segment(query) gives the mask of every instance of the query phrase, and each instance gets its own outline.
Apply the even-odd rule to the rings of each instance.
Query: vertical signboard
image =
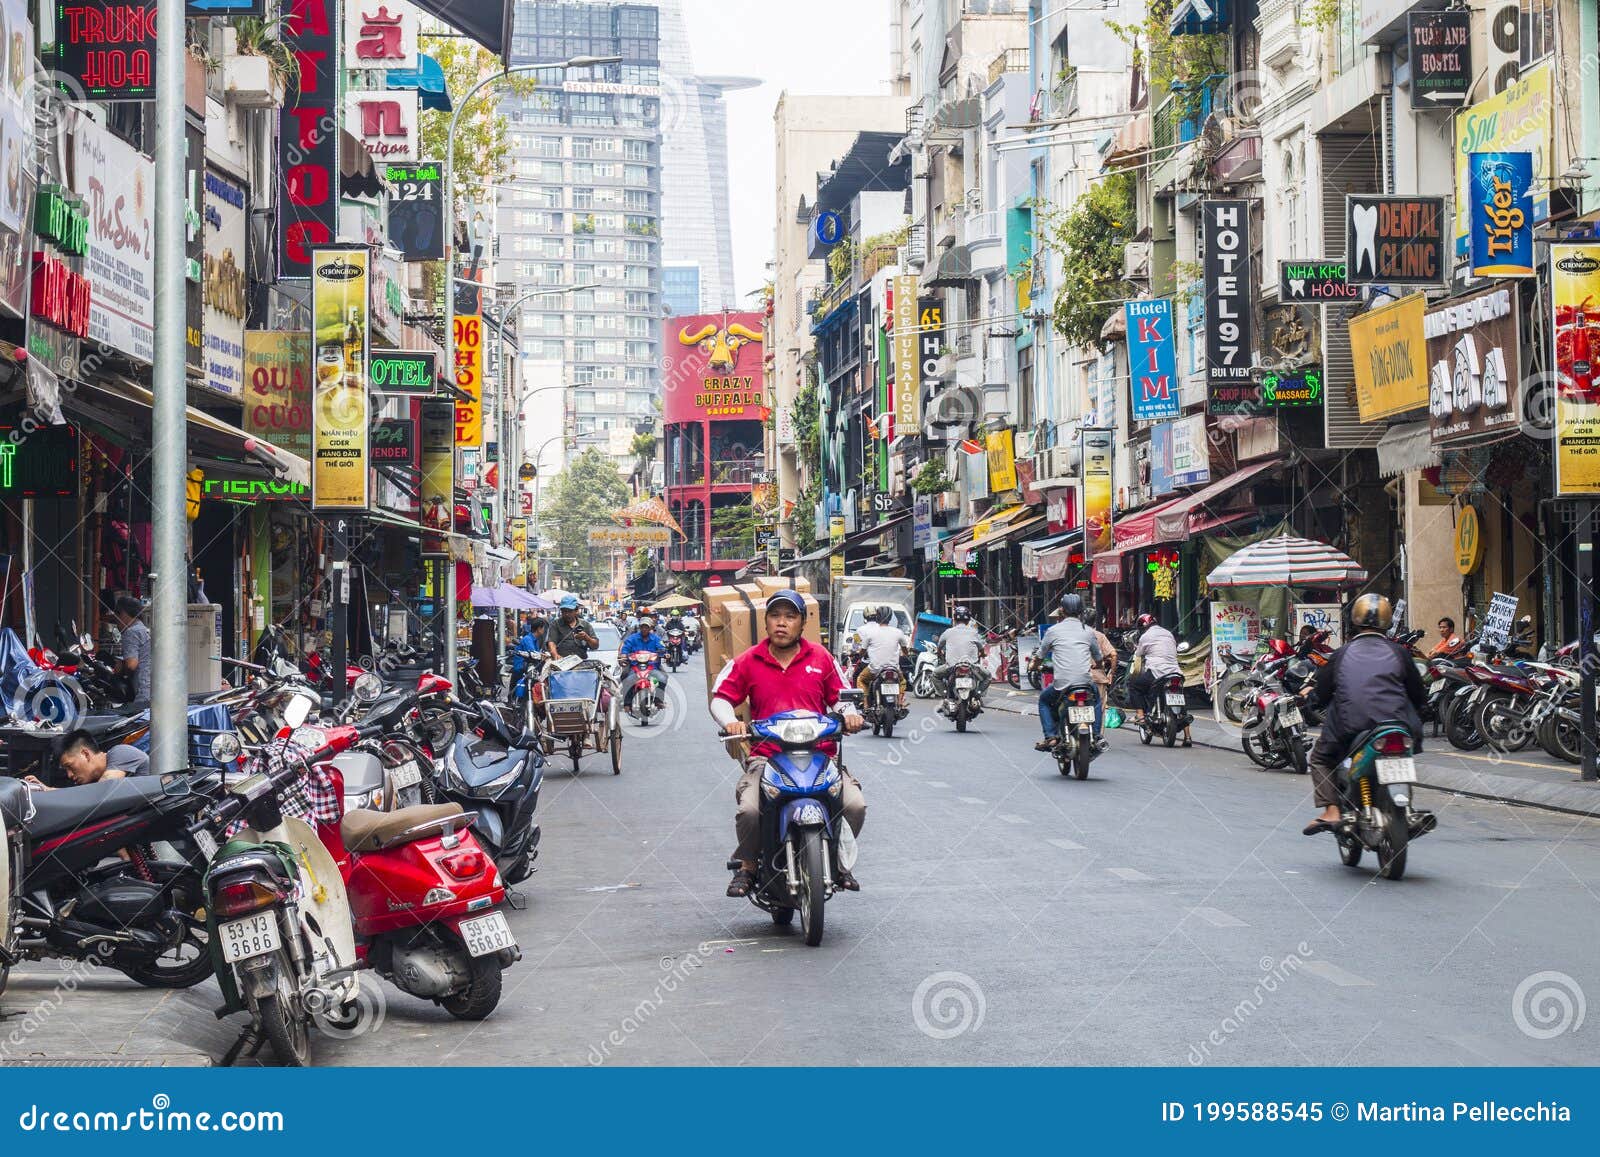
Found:
[[[481,447],[483,440],[482,388],[483,384],[483,322],[478,315],[457,314],[454,319],[455,343],[454,381],[457,388],[470,397],[470,401],[458,398],[455,407],[455,445],[462,447]]]
[[[311,394],[310,380],[311,344],[309,331],[251,331],[245,333],[243,345],[244,383],[243,428],[249,433],[302,458],[310,458]]]
[[[90,222],[85,272],[92,287],[90,338],[146,363],[153,357],[154,287],[154,162],[85,116],[72,112],[72,191],[87,204]]]
[[[237,399],[243,392],[243,349],[247,303],[246,260],[247,230],[247,201],[244,183],[209,168],[204,175],[203,327],[205,383],[209,388]]]
[[[921,350],[919,339],[919,306],[917,294],[917,277],[899,274],[892,279],[894,302],[894,375],[892,436],[914,435],[921,430],[921,390],[920,386]]]
[[[1533,158],[1528,152],[1471,153],[1468,194],[1471,199],[1469,245],[1471,272],[1473,277],[1530,277],[1534,275],[1532,200]]]
[[[414,162],[418,159],[419,133],[419,94],[415,91],[381,90],[362,90],[345,93],[346,129],[360,141],[374,161]]]
[[[1182,412],[1177,386],[1172,303],[1170,299],[1126,301],[1125,311],[1130,371],[1131,411],[1134,421],[1145,421],[1176,417]]]
[[[313,322],[312,505],[315,510],[365,509],[369,504],[369,403],[366,374],[369,316],[369,251],[364,247],[319,247],[312,251],[311,305]]]
[[[444,238],[442,196],[442,168],[437,161],[423,161],[412,164],[389,164],[385,166],[388,242],[401,252],[403,260],[408,262],[443,259],[444,254]]]
[[[1018,484],[1014,448],[1014,431],[1008,428],[1003,430],[990,432],[985,435],[985,446],[987,455],[990,492],[996,494],[1016,489]]]
[[[424,400],[420,405],[420,504],[422,526],[440,532],[451,532],[454,488],[455,428],[455,408],[449,401]]]
[[[1600,316],[1595,303],[1600,301],[1600,244],[1552,243],[1550,247],[1557,389],[1555,420],[1556,489],[1559,496],[1589,498],[1600,494]]]
[[[1248,408],[1253,400],[1252,377],[1253,358],[1252,279],[1250,264],[1250,201],[1241,199],[1204,201],[1202,207],[1203,278],[1205,291],[1205,343],[1208,410],[1214,413],[1232,413]]]
[[[922,385],[925,391],[932,392],[937,389],[940,378],[940,362],[945,352],[945,337],[942,300],[938,297],[925,297],[920,300],[918,308],[919,324],[920,372]]]
[[[1407,17],[1411,67],[1410,108],[1417,109],[1458,107],[1465,102],[1473,81],[1470,26],[1472,14],[1464,8],[1458,11],[1412,12]]]
[[[337,234],[339,209],[339,49],[338,0],[293,0],[282,22],[281,38],[298,65],[279,115],[277,172],[281,173],[277,213],[279,272],[281,277],[310,278],[312,271],[312,249],[332,242]]]
[[[1114,431],[1109,429],[1084,429],[1081,433],[1081,446],[1085,559],[1092,559],[1094,555],[1110,550],[1113,545],[1113,477]]]

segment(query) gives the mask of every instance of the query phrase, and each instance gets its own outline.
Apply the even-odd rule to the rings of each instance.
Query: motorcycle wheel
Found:
[[[958,711],[955,720],[956,729],[958,733],[964,733],[967,728],[967,719],[964,713]]]
[[[572,771],[575,776],[580,771],[581,760],[583,756],[583,737],[574,737],[569,742],[569,754],[572,765]]]
[[[622,737],[620,729],[613,729],[610,736],[609,746],[613,775],[620,775],[622,768]]]
[[[883,721],[883,737],[892,739],[895,721],[892,715]]]
[[[1245,713],[1245,708],[1251,697],[1252,684],[1244,674],[1232,676],[1225,676],[1218,688],[1216,694],[1224,716],[1231,723],[1241,723]]]
[[[1036,672],[1030,671],[1028,675],[1028,681],[1030,689],[1038,692],[1041,688],[1041,676]]]
[[[456,1019],[471,1021],[482,1020],[492,1013],[500,1001],[502,990],[502,968],[494,955],[471,958],[469,983],[466,988],[441,999],[441,1006]]]
[[[1406,868],[1409,831],[1406,810],[1386,798],[1379,805],[1383,818],[1383,831],[1377,851],[1378,863],[1377,874],[1379,878],[1390,880],[1402,879]]]
[[[1141,743],[1148,746],[1152,743],[1154,736],[1152,731],[1147,721],[1143,721],[1137,724]]]
[[[214,972],[204,920],[195,918],[194,912],[204,909],[204,887],[199,876],[190,871],[185,873],[173,890],[175,909],[185,924],[185,931],[176,951],[181,953],[187,950],[193,955],[176,957],[160,956],[139,964],[131,964],[120,969],[127,976],[145,987],[161,989],[189,988],[211,976]]]
[[[280,1063],[287,1067],[307,1067],[310,1063],[310,1040],[309,1025],[306,1019],[296,1016],[286,999],[285,984],[291,966],[287,956],[280,953],[278,960],[278,989],[274,994],[260,998],[256,1007],[256,1015],[260,1025]]]
[[[1289,764],[1297,774],[1308,774],[1308,754],[1306,741],[1304,736],[1292,735],[1289,740]]]
[[[1175,745],[1179,729],[1176,717],[1168,716],[1165,721],[1163,733],[1163,742],[1165,747],[1171,748]]]
[[[916,678],[913,687],[913,693],[919,698],[926,699],[933,698],[934,690],[931,677],[924,673]]]
[[[1079,780],[1084,780],[1088,777],[1089,766],[1094,754],[1092,738],[1081,738],[1078,743],[1073,762],[1073,770],[1075,777]]]
[[[1263,738],[1245,734],[1241,739],[1241,745],[1246,754],[1254,763],[1267,770],[1274,770],[1284,767],[1288,761],[1284,755]]]
[[[1457,749],[1465,751],[1475,751],[1484,746],[1485,740],[1473,722],[1473,712],[1466,709],[1464,702],[1453,700],[1445,724],[1445,737]]]
[[[1020,689],[1020,678],[1019,673],[1014,664],[1007,670],[1006,680],[1007,684],[1014,689]]]
[[[792,925],[796,910],[789,907],[778,907],[770,910],[770,914],[774,925],[784,927]]]
[[[824,930],[824,874],[823,869],[825,852],[823,832],[818,828],[806,828],[801,831],[798,850],[798,872],[800,883],[800,918],[805,945],[814,947],[820,945]]]
[[[1353,868],[1359,865],[1365,848],[1354,836],[1342,835],[1337,837],[1341,860],[1344,865]]]
[[[1552,757],[1576,764],[1581,762],[1581,734],[1578,727],[1557,715],[1551,715],[1539,728],[1538,743]]]
[[[1517,701],[1506,695],[1487,696],[1474,713],[1474,727],[1487,746],[1498,752],[1509,753],[1522,750],[1533,740],[1533,734]]]

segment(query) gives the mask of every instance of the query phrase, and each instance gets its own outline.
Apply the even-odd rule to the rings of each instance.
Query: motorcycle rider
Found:
[[[1137,712],[1136,723],[1141,723],[1152,706],[1157,687],[1171,677],[1180,675],[1177,642],[1172,632],[1159,624],[1154,615],[1147,612],[1141,614],[1135,622],[1139,635],[1134,654],[1134,661],[1143,663],[1142,669],[1129,680],[1130,697]],[[1183,747],[1192,747],[1192,726],[1184,728]]]
[[[786,589],[768,598],[765,610],[766,638],[727,663],[711,688],[710,715],[731,738],[749,735],[748,725],[737,717],[736,708],[747,702],[753,719],[764,719],[793,709],[823,714],[839,702],[840,693],[849,684],[835,659],[821,646],[802,637],[806,611],[802,595]],[[757,859],[760,853],[760,785],[767,758],[778,750],[770,744],[757,743],[750,752],[735,790],[737,847],[733,857],[740,865],[726,890],[729,897],[746,897],[755,883]],[[858,780],[841,766],[842,779],[841,814],[858,837],[864,822],[866,804]],[[847,704],[842,714],[845,733],[860,731],[863,717]],[[839,868],[834,879],[839,888],[858,892],[859,884],[851,873]],[[819,744],[817,750],[833,758],[838,750],[834,744]]]
[[[870,618],[856,633],[865,651],[865,659],[858,674],[857,684],[863,692],[870,696],[878,672],[889,667],[898,668],[901,656],[909,652],[912,640],[904,631],[894,624],[892,607],[884,605],[877,608],[875,620]]]
[[[961,664],[969,665],[976,680],[977,697],[980,703],[991,682],[991,675],[981,664],[983,637],[979,630],[973,625],[971,611],[962,604],[952,610],[952,626],[941,633],[937,641],[940,664],[934,671],[934,677],[946,698],[950,695],[948,674],[952,668]]]
[[[666,675],[661,666],[661,656],[665,653],[666,647],[664,640],[654,632],[654,621],[649,615],[639,617],[636,629],[623,641],[618,658],[619,665],[626,666],[632,655],[638,652],[649,652],[658,657],[650,672],[654,690],[655,707],[660,708],[665,707],[665,693]],[[637,688],[630,685],[624,696],[623,709],[630,710]]]
[[[555,658],[570,656],[586,659],[590,648],[599,646],[599,642],[590,623],[581,617],[578,599],[571,594],[560,599],[558,618],[549,630],[546,643],[549,653]]]
[[[1111,687],[1114,681],[1117,663],[1117,651],[1110,639],[1106,636],[1101,628],[1104,618],[1103,613],[1092,608],[1085,610],[1084,624],[1093,630],[1104,657],[1102,663],[1096,665],[1091,674],[1099,694],[1102,714],[1109,702]]]
[[[1303,833],[1311,835],[1332,829],[1342,819],[1335,776],[1352,740],[1377,724],[1389,721],[1403,721],[1411,732],[1417,750],[1421,751],[1422,733],[1419,708],[1426,702],[1426,692],[1415,664],[1407,651],[1385,635],[1393,621],[1393,607],[1387,598],[1370,592],[1359,597],[1351,607],[1350,618],[1355,637],[1335,651],[1301,695],[1326,712],[1321,733],[1309,757],[1315,802],[1323,808]]]
[[[1050,656],[1054,674],[1053,685],[1042,690],[1039,697],[1039,714],[1043,737],[1034,747],[1039,751],[1051,751],[1060,739],[1057,711],[1062,693],[1068,688],[1092,685],[1093,667],[1107,657],[1101,648],[1094,632],[1083,623],[1084,605],[1082,596],[1070,591],[1061,598],[1062,619],[1047,630],[1041,643],[1041,649]],[[1097,748],[1103,749],[1104,741],[1101,736],[1103,716],[1098,695],[1095,700],[1094,734]]]

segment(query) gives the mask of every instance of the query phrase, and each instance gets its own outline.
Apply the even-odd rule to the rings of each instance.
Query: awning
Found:
[[[342,196],[375,198],[382,195],[385,189],[370,155],[361,141],[345,130],[341,129],[339,142],[340,156],[340,191]]]
[[[863,545],[869,541],[876,538],[886,531],[891,530],[911,516],[911,512],[907,510],[898,512],[873,526],[860,528],[845,539],[843,545],[847,548]]]
[[[1041,513],[1035,517],[1018,520],[1000,533],[996,534],[985,540],[984,548],[991,551],[1001,549],[1018,541],[1022,536],[1034,534],[1046,525],[1049,519]]]
[[[1270,459],[1243,468],[1199,490],[1115,523],[1115,552],[1141,549],[1161,543],[1186,541],[1200,525],[1221,513],[1210,509],[1212,505],[1224,506],[1218,499],[1258,475],[1281,465],[1281,459]]]
[[[1043,582],[1058,581],[1064,577],[1075,549],[1080,549],[1084,530],[1079,528],[1045,538],[1023,543],[1021,568],[1024,577]]]
[[[794,560],[795,564],[815,562],[825,559],[835,552],[831,543],[820,547],[807,554],[798,557]]]
[[[1380,475],[1384,477],[1392,477],[1409,471],[1430,468],[1441,464],[1442,452],[1432,443],[1428,421],[1392,425],[1376,445]]]
[[[973,275],[970,251],[966,245],[957,244],[944,252],[938,260],[934,274],[922,283],[925,288],[953,287],[961,287],[978,279]]]
[[[1227,30],[1230,25],[1229,0],[1184,0],[1173,10],[1170,25],[1170,34],[1174,36],[1211,34]]]
[[[423,53],[419,57],[419,67],[415,70],[386,70],[386,82],[388,89],[417,90],[420,95],[420,105],[422,109],[449,112],[453,108],[447,89],[443,68],[436,59]]]
[[[463,3],[459,0],[412,0],[416,6],[479,43],[504,62],[509,60],[513,6],[510,0],[474,0],[470,3]]]

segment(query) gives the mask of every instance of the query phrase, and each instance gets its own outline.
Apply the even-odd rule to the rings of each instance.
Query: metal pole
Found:
[[[346,517],[336,517],[327,524],[332,539],[330,557],[331,582],[330,586],[332,639],[330,666],[332,674],[331,696],[335,702],[343,702],[347,692],[346,670],[349,656],[348,638],[349,628],[349,546],[350,524]]]
[[[187,766],[187,644],[186,503],[185,480],[187,456],[186,405],[186,220],[185,25],[181,17],[157,21],[154,169],[155,284],[152,384],[152,557],[150,626],[153,634],[151,729],[153,772],[175,772]]]
[[[1594,606],[1595,504],[1589,501],[1577,502],[1577,522],[1579,641],[1581,762],[1581,777],[1583,781],[1593,782],[1600,778],[1600,761],[1597,756],[1596,717],[1596,666]]]

